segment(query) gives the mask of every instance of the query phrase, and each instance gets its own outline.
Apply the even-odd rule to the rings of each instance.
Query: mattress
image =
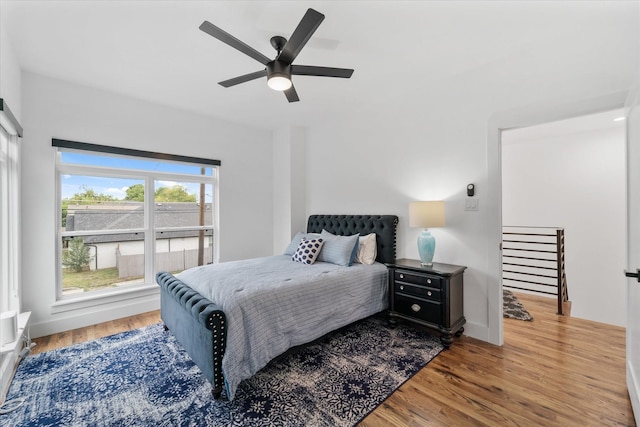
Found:
[[[176,276],[187,285],[223,308],[228,324],[226,351],[222,362],[227,398],[232,399],[240,382],[254,375],[272,359],[292,347],[310,342],[331,331],[388,308],[388,286],[387,269],[383,264],[375,263],[371,265],[355,264],[349,267],[321,262],[307,265],[291,261],[291,256],[281,255],[202,266],[187,270]]]

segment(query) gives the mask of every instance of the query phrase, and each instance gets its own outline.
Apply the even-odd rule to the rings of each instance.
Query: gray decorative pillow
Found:
[[[303,238],[312,239],[321,237],[319,233],[306,233],[298,232],[291,241],[285,250],[283,255],[293,255],[297,248]]]
[[[320,235],[324,240],[324,246],[317,261],[333,263],[334,264],[344,266],[351,266],[357,253],[359,234],[357,234],[350,236],[338,236],[324,230],[323,229]]]
[[[308,265],[310,265],[314,263],[321,252],[323,245],[323,240],[322,238],[307,240],[306,238],[302,238],[295,252],[292,256],[292,260],[298,262]]]

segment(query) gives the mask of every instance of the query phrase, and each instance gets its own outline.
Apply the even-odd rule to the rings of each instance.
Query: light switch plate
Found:
[[[465,211],[478,211],[479,209],[479,200],[477,199],[466,199],[465,202]]]

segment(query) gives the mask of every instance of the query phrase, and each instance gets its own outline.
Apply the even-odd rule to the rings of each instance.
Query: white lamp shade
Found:
[[[409,206],[409,226],[422,228],[441,227],[445,225],[445,203],[442,201],[421,201],[419,202],[412,202]]]

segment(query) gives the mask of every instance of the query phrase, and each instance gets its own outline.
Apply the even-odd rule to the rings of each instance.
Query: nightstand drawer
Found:
[[[395,311],[401,314],[425,321],[431,323],[438,324],[441,322],[442,314],[442,306],[440,302],[423,300],[424,299],[409,297],[399,294],[395,294]]]
[[[395,282],[395,292],[398,293],[406,294],[410,296],[415,296],[429,300],[440,301],[442,300],[441,295],[441,290],[433,288],[422,286],[413,285],[401,282]]]
[[[442,288],[441,281],[442,283],[442,278],[436,276],[424,274],[414,273],[401,270],[395,270],[395,276],[394,274],[395,281],[400,281],[402,282],[420,285],[427,286],[435,288]]]

